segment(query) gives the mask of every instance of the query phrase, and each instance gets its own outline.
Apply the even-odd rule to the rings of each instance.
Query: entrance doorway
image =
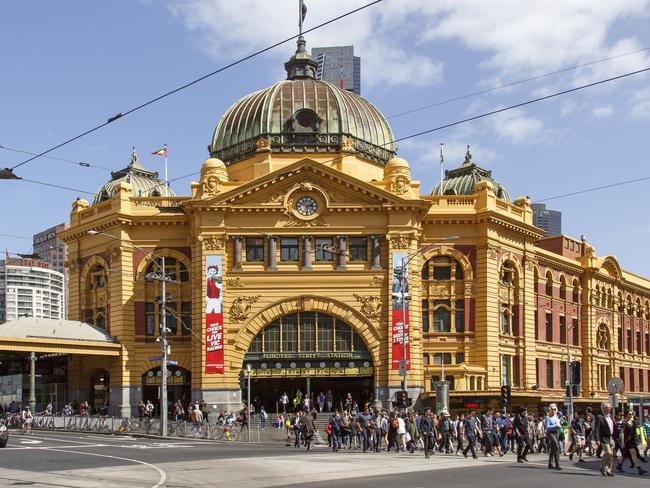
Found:
[[[90,393],[89,398],[89,407],[92,414],[100,413],[105,415],[110,405],[110,377],[108,372],[103,369],[97,369],[91,377]]]
[[[180,399],[186,411],[191,399],[191,373],[186,369],[171,365],[167,367],[167,396],[169,405]],[[142,385],[143,394],[141,399],[145,402],[150,401],[155,405],[155,413],[159,410],[160,399],[161,367],[155,367],[143,374]]]
[[[349,392],[360,409],[367,403],[374,400],[373,366],[371,356],[361,337],[347,323],[330,315],[318,312],[301,312],[284,316],[268,324],[253,341],[244,358],[244,369],[251,365],[251,400],[256,410],[263,404],[268,414],[280,410],[279,399],[285,392],[289,397],[289,410],[302,408],[304,397],[310,396],[310,405],[318,407],[318,396],[321,392],[331,400],[332,408],[342,410],[345,406],[345,398]],[[328,411],[328,402],[324,401],[324,411]],[[300,403],[295,399],[299,393]]]

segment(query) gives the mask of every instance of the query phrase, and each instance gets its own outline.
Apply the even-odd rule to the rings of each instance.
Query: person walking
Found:
[[[328,424],[330,428],[331,442],[333,452],[337,452],[340,448],[340,442],[341,422],[340,418],[336,409],[332,413],[329,419]]]
[[[325,393],[327,409],[328,412],[332,412],[334,398],[332,393],[331,390],[327,390],[326,395]]]
[[[280,396],[279,400],[280,410],[282,414],[286,414],[289,401],[289,398],[286,392],[285,392]]]
[[[596,416],[595,421],[594,432],[595,438],[602,450],[601,466],[600,471],[603,476],[615,476],[611,471],[613,458],[613,437],[615,429],[614,422],[610,415],[611,407],[609,403],[605,402],[601,404],[601,413]]]
[[[556,403],[551,403],[548,409],[548,413],[544,419],[544,424],[549,444],[549,455],[548,468],[550,469],[561,470],[559,463],[560,450],[559,437],[561,425],[560,424],[560,420],[557,414],[558,409]]]
[[[482,434],[480,426],[474,410],[471,410],[468,415],[465,419],[463,428],[465,436],[467,440],[467,446],[462,452],[464,457],[467,457],[468,452],[471,452],[474,459],[477,459],[478,457],[475,450],[475,445],[477,436],[481,437]]]
[[[431,408],[426,408],[424,413],[425,414],[421,416],[418,428],[420,435],[423,440],[424,449],[425,455],[425,459],[430,459],[430,452],[434,451],[433,441],[434,437],[433,430],[433,419],[431,415]]]
[[[300,447],[300,441],[301,435],[303,428],[303,417],[302,419],[303,412],[299,410],[295,414],[295,415],[292,419],[292,428],[294,435],[294,447],[296,448]]]
[[[569,455],[569,460],[573,461],[574,454],[578,452],[578,462],[584,463],[583,454],[585,446],[586,436],[586,427],[582,412],[578,410],[575,413],[575,417],[572,421],[570,429],[572,440],[572,446]]]
[[[260,428],[262,431],[265,427],[266,422],[268,418],[268,415],[263,405],[261,406],[260,407],[260,413],[259,411],[260,419]]]
[[[521,407],[514,419],[512,426],[513,435],[517,442],[517,462],[520,463],[528,462],[527,456],[529,449],[529,435],[527,412],[526,407]]]
[[[646,416],[643,425],[644,434],[646,442],[646,446],[644,452],[644,457],[647,457],[650,449],[650,416]]]
[[[492,416],[492,412],[489,408],[481,418],[481,427],[483,444],[484,454],[486,456],[492,456],[493,446],[492,439],[493,439],[492,435],[494,426],[494,420]]]
[[[637,455],[637,450],[639,442],[639,438],[637,434],[637,428],[634,411],[629,410],[622,424],[620,436],[621,455],[617,467],[617,471],[624,472],[623,468],[623,464],[626,458],[629,458],[632,464],[632,467],[637,469],[640,476],[648,472],[641,467]]]
[[[326,401],[325,395],[322,390],[320,392],[317,397],[317,402],[319,410],[319,413],[322,413],[324,411],[325,399]]]
[[[311,451],[311,443],[316,429],[315,425],[314,418],[311,412],[305,412],[303,419],[303,429],[305,441],[306,451],[309,452]]]

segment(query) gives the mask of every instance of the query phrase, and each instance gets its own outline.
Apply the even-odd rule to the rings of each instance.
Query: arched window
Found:
[[[611,310],[614,308],[614,304],[612,291],[611,288],[609,289],[607,289],[607,308]]]
[[[626,312],[628,316],[632,317],[634,314],[633,303],[631,295],[627,295],[626,302]]]
[[[622,314],[623,313],[624,313],[625,308],[625,304],[622,292],[619,291],[617,297],[618,312]]]
[[[190,275],[186,264],[180,260],[173,257],[165,257],[165,275],[171,280],[166,283],[167,298],[165,319],[168,336],[190,336],[192,328],[192,315],[191,290]],[[148,263],[143,277],[145,296],[145,336],[158,336],[160,332],[161,314],[161,305],[159,299],[161,290],[160,281],[152,279],[151,274],[162,274],[162,259],[158,257]]]
[[[644,303],[644,316],[645,320],[650,320],[650,301],[646,300]],[[650,350],[648,350],[647,353],[650,354]]]
[[[643,309],[642,307],[640,298],[637,298],[636,301],[635,305],[636,317],[638,318],[642,318],[643,314]]]
[[[573,292],[572,301],[576,303],[580,303],[580,284],[578,280],[574,278],[573,283]]]
[[[512,331],[512,315],[510,310],[508,309],[507,305],[503,305],[501,313],[501,333],[504,335],[511,335]]]
[[[108,322],[107,312],[109,300],[108,275],[108,270],[103,264],[95,264],[86,275],[84,286],[84,303],[82,315],[82,320],[99,328],[106,329]]]
[[[552,274],[549,270],[546,275],[546,279],[545,294],[548,296],[552,297],[553,295],[553,279]]]
[[[518,289],[519,277],[515,265],[510,261],[505,261],[501,267],[499,275],[499,291],[500,309],[499,313],[500,329],[501,334],[506,335],[512,335],[519,332],[519,328],[517,323],[518,319],[516,312],[518,300]]]
[[[463,288],[455,286],[459,281],[465,280],[465,272],[460,262],[450,256],[434,256],[425,263],[422,269],[421,276],[423,281],[422,318],[422,331],[426,333],[432,331],[438,333],[465,332],[465,307],[464,296],[456,294],[463,293]],[[443,296],[434,296],[433,293],[440,294],[440,282],[448,282],[444,286],[445,291]],[[431,284],[438,285],[432,288]],[[430,291],[436,289],[435,293]]]
[[[563,274],[560,279],[560,299],[562,300],[566,300],[566,290],[567,286],[566,279]]]

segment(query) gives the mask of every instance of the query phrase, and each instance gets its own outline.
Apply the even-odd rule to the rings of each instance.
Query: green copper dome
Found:
[[[298,49],[295,54],[285,65],[288,75],[287,80],[276,83],[270,87],[241,98],[223,116],[216,127],[209,150],[211,157],[220,159],[228,165],[249,157],[260,147],[275,153],[337,153],[344,149],[357,151],[359,157],[376,162],[385,163],[395,155],[396,147],[392,142],[393,134],[384,116],[370,102],[351,92],[343,90],[328,82],[315,79],[317,63],[305,50],[305,40],[301,37],[298,41]]]
[[[491,171],[482,168],[472,161],[472,156],[468,147],[465,160],[461,166],[455,169],[445,171],[445,175],[444,180],[433,188],[431,195],[471,195],[475,193],[475,185],[480,181],[489,181],[494,185],[496,196],[503,200],[510,201],[510,195],[504,186],[492,178]]]
[[[133,195],[139,197],[171,197],[175,196],[174,192],[158,178],[158,173],[147,170],[140,164],[134,147],[132,152],[130,164],[125,168],[119,171],[111,172],[111,180],[104,184],[99,190],[94,198],[93,205],[112,198],[115,189],[119,183],[124,182],[130,183],[133,188]]]

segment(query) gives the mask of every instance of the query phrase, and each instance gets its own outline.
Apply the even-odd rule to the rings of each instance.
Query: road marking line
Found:
[[[67,453],[71,453],[84,455],[91,456],[101,457],[131,462],[147,466],[155,470],[159,473],[160,477],[157,483],[150,488],[162,488],[167,478],[166,472],[154,465],[140,460],[109,455],[100,454],[96,453],[89,453],[81,451],[72,451],[53,448],[45,448],[45,450],[54,451],[58,451]],[[42,449],[40,448],[33,448],[36,449]]]
[[[21,443],[19,444],[40,444],[44,441],[40,440],[23,440],[19,442]]]
[[[68,445],[70,446],[62,445],[58,445],[54,446],[37,446],[39,447],[34,446],[16,447],[7,447],[3,450],[26,450],[32,449],[30,450],[37,449],[43,450],[54,449],[65,449],[78,448],[81,446],[75,445]],[[83,448],[104,447],[114,447],[106,444],[92,444],[90,445],[84,445]]]

